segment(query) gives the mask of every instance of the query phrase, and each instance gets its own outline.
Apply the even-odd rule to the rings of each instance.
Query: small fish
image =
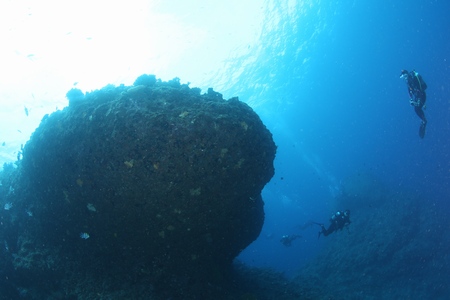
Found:
[[[85,239],[85,240],[89,238],[91,236],[87,233],[85,232],[81,232],[83,233],[80,233],[80,238]]]
[[[26,211],[25,209],[26,214],[30,217],[34,216],[33,215],[32,210],[31,212],[28,208]]]
[[[88,203],[87,205],[87,209],[92,212],[96,212],[97,211],[95,207],[92,203]]]
[[[25,106],[24,105],[24,110],[27,117],[29,114],[28,108]]]
[[[6,210],[10,210],[13,206],[14,205],[10,202],[6,203],[5,202],[4,209]]]

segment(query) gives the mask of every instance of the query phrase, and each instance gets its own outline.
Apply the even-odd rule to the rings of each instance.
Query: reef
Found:
[[[197,88],[192,88],[176,79],[164,82],[151,75],[141,75],[132,86],[109,86],[85,94],[75,88],[68,92],[69,106],[44,118],[23,149],[23,158],[15,164],[19,167],[2,173],[4,186],[9,186],[15,192],[1,191],[2,201],[14,205],[7,211],[1,210],[2,229],[0,236],[8,245],[3,263],[18,275],[14,284],[30,294],[49,297],[39,286],[48,292],[62,293],[65,298],[84,299],[119,289],[132,283],[148,287],[141,295],[163,298],[205,299],[221,295],[229,277],[233,259],[259,235],[264,219],[261,190],[274,174],[273,161],[277,150],[271,134],[251,108],[237,98],[226,100],[211,88],[204,94]],[[34,277],[39,277],[39,284],[31,282]]]
[[[336,200],[336,206],[345,209],[349,208],[352,212],[351,223],[348,228],[327,237],[326,246],[317,257],[308,263],[294,281],[300,286],[314,290],[315,299],[447,299],[450,294],[450,289],[447,283],[450,276],[450,237],[448,233],[450,222],[447,204],[432,199],[432,195],[419,195],[397,188],[390,188],[374,176],[366,174],[357,174],[348,178],[343,184],[343,192]]]

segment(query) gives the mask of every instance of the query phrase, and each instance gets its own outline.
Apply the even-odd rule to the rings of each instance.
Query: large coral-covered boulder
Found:
[[[148,276],[154,281],[166,282],[181,274],[188,276],[212,276],[230,264],[233,259],[259,235],[264,218],[261,190],[274,174],[273,162],[276,150],[271,134],[251,108],[236,98],[224,100],[221,95],[211,89],[201,96],[199,89],[192,89],[176,80],[162,82],[146,75],[139,78],[133,86],[109,86],[85,95],[76,89],[68,92],[69,106],[44,118],[24,149],[20,172],[27,187],[22,205],[32,211],[33,217],[27,235],[38,247],[55,248],[78,267],[104,272],[119,269],[141,276]]]

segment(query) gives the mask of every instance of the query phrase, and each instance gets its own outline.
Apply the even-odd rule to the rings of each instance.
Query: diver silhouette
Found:
[[[284,246],[289,247],[291,246],[293,241],[298,238],[302,236],[299,235],[283,235],[280,241]]]
[[[427,85],[423,79],[421,75],[414,70],[410,72],[402,70],[400,77],[405,80],[407,84],[408,92],[410,99],[410,103],[414,108],[416,115],[421,119],[421,123],[419,129],[419,134],[420,138],[424,138],[427,121],[423,109],[427,108],[426,107],[426,93]]]
[[[332,216],[330,219],[330,223],[331,223],[327,230],[324,225],[325,224],[313,222],[313,223],[318,225],[321,226],[321,230],[318,235],[319,239],[321,234],[325,236],[327,236],[332,233],[338,230],[342,230],[345,226],[347,226],[351,223],[350,218],[350,213],[349,209],[344,211],[338,211],[334,214]]]

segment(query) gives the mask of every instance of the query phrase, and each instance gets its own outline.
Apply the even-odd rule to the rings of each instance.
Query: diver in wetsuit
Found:
[[[280,241],[284,246],[289,247],[291,246],[293,241],[299,237],[302,237],[299,235],[283,235]]]
[[[421,120],[421,124],[419,130],[419,137],[424,138],[427,121],[423,109],[427,108],[425,107],[426,98],[426,91],[427,86],[421,75],[414,70],[410,72],[402,70],[400,77],[406,81],[411,105],[414,106],[414,110]]]
[[[332,215],[330,219],[331,224],[330,225],[327,230],[324,225],[325,224],[315,223],[320,226],[322,230],[319,233],[319,238],[322,233],[325,237],[332,233],[338,230],[342,230],[345,226],[350,224],[351,222],[349,218],[350,218],[350,213],[349,209],[344,211],[339,211]]]

